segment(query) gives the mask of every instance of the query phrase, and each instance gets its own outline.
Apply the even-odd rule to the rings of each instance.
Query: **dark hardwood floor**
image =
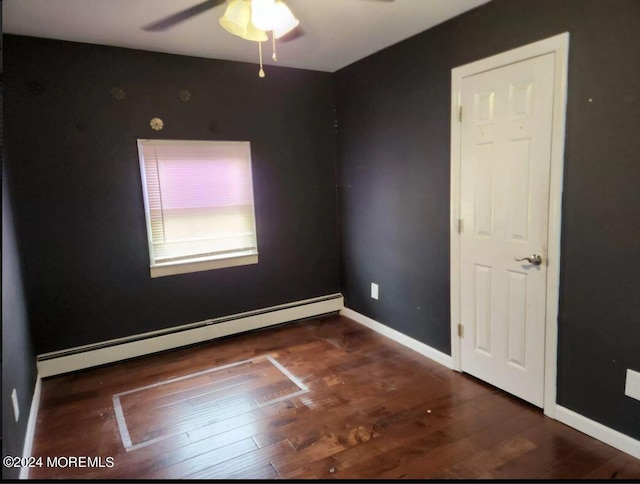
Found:
[[[45,380],[43,386],[33,451],[35,457],[75,456],[100,457],[105,467],[44,467],[31,469],[29,478],[222,479],[295,479],[320,478],[394,479],[475,478],[514,479],[640,478],[640,461],[543,415],[541,411],[488,385],[448,369],[348,319],[338,316],[288,325]],[[109,468],[106,458],[113,457],[113,466]]]

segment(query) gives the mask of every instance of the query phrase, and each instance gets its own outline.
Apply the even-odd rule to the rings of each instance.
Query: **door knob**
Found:
[[[529,263],[535,265],[541,265],[542,261],[542,257],[538,254],[534,254],[529,257],[525,257],[521,259],[515,259],[515,261],[521,262],[526,260]]]

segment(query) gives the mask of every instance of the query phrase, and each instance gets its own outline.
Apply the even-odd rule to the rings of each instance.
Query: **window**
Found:
[[[138,145],[149,245],[151,277],[156,277],[257,263],[258,258],[253,196],[250,142],[212,141],[147,140],[138,140]]]

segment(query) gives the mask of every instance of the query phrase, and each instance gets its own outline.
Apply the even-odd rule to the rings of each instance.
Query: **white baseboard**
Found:
[[[343,308],[343,298],[340,293],[257,310],[153,332],[145,333],[125,338],[117,339],[56,352],[38,355],[37,367],[40,377],[46,377],[92,367],[167,350],[261,328],[338,311]]]
[[[554,413],[550,417],[605,443],[634,457],[640,459],[640,442],[622,433],[556,404],[553,408]],[[370,318],[348,308],[342,308],[340,314],[361,324],[449,368],[453,369],[453,361],[451,357],[427,345]]]
[[[71,349],[38,356],[46,358],[37,362],[38,376],[31,405],[23,452],[24,458],[31,455],[41,391],[41,378],[136,357],[252,330],[338,311],[343,315],[391,339],[448,368],[453,369],[453,362],[450,356],[385,325],[348,308],[344,308],[342,294],[311,299],[207,321],[139,335]],[[555,419],[634,457],[640,458],[640,442],[628,436],[559,405],[555,405]],[[21,468],[20,479],[28,479],[28,468]],[[64,355],[79,349],[83,352]],[[144,339],[126,341],[135,337]],[[91,346],[105,346],[96,349]]]
[[[32,447],[34,438],[41,393],[41,378],[38,374],[36,381],[29,414],[23,450],[22,457],[27,458],[32,456]],[[28,479],[29,471],[29,467],[22,467],[19,475],[19,479]]]
[[[421,342],[402,333],[359,313],[348,308],[343,308],[340,312],[341,315],[351,319],[391,339],[419,353],[424,356],[433,360],[451,369],[453,368],[453,362],[451,356],[441,352]]]
[[[556,419],[561,422],[605,443],[634,457],[640,459],[640,441],[626,435],[559,405],[556,405]]]

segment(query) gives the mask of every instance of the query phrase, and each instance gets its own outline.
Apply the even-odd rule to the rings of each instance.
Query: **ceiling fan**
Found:
[[[164,31],[199,14],[223,4],[228,0],[205,0],[205,1],[154,22],[142,27],[143,30],[152,32],[159,31]]]
[[[158,20],[142,27],[143,30],[151,32],[165,31],[176,25],[211,9],[227,3],[228,0],[206,0],[198,4]],[[292,40],[304,34],[299,24],[286,38],[281,40]],[[395,0],[374,0],[373,1],[392,2]]]
[[[260,66],[259,77],[265,77],[262,60],[262,42],[269,40],[269,33],[271,33],[272,47],[272,60],[277,61],[275,40],[288,41],[301,37],[304,33],[296,18],[283,0],[207,0],[142,27],[144,31],[153,32],[166,31],[174,26],[200,14],[227,3],[226,11],[219,21],[222,27],[230,33],[249,41],[254,41],[258,43]],[[391,2],[395,0],[368,0]]]

